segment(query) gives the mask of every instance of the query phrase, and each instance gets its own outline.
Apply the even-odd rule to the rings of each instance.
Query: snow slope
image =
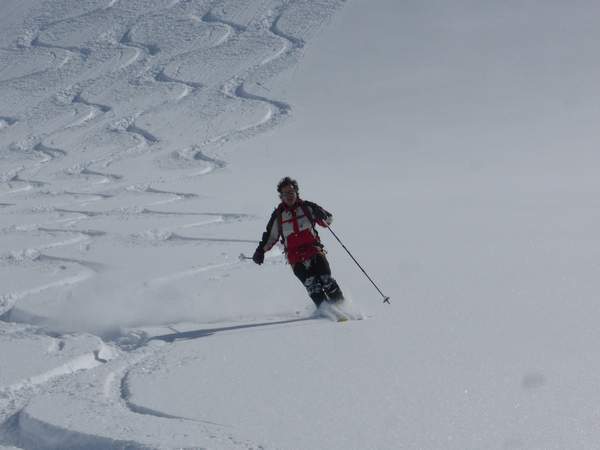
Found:
[[[53,0],[3,1],[0,32],[0,448],[45,449],[165,448],[388,449],[541,449],[596,448],[600,438],[596,354],[599,278],[597,147],[598,7],[594,2],[423,2],[307,0]],[[260,268],[237,256],[252,253],[276,200],[274,185],[284,174],[298,177],[302,195],[335,213],[334,229],[392,299],[387,306],[328,232],[322,232],[336,278],[364,319],[340,324],[312,316],[313,308],[277,249]]]

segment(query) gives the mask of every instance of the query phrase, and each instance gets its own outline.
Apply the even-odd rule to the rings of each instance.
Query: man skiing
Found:
[[[317,204],[299,199],[299,190],[297,181],[286,176],[277,184],[277,190],[282,201],[273,212],[252,259],[258,266],[264,262],[265,252],[269,251],[280,238],[284,246],[286,255],[295,275],[304,285],[317,308],[326,300],[333,302],[342,301],[344,297],[336,281],[331,275],[330,267],[325,255],[324,247],[321,243],[316,228],[316,224],[327,228],[332,222],[332,215]]]

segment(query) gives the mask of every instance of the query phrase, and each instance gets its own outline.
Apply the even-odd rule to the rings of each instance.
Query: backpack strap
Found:
[[[299,200],[299,204],[305,215],[309,220],[314,229],[315,227],[316,222],[308,207],[303,200]]]
[[[300,200],[299,201],[299,205],[303,211],[305,215],[309,220],[311,224],[316,237],[317,241],[320,245],[320,238],[318,232],[316,228],[316,222],[311,212],[310,213],[310,208],[306,205],[304,201]]]
[[[281,242],[284,246],[285,248],[285,241],[283,235],[283,231],[282,224],[283,222],[282,215],[284,208],[284,207],[283,203],[279,203],[281,204],[277,207],[277,214],[278,226],[279,238]]]

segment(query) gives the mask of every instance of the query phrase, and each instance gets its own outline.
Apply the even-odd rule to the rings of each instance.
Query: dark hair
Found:
[[[297,194],[299,191],[299,189],[297,181],[291,178],[286,176],[279,181],[277,185],[277,190],[280,194],[282,189],[285,186],[292,186],[296,192]]]

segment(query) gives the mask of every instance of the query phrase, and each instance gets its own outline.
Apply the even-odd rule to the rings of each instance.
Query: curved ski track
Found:
[[[257,102],[267,106],[269,113],[259,122],[240,129],[231,130],[200,145],[173,152],[176,157],[191,161],[200,161],[207,164],[207,168],[195,174],[203,175],[226,166],[226,162],[206,155],[206,149],[219,147],[225,143],[249,138],[279,125],[290,116],[291,107],[288,103],[251,92],[250,83],[265,89],[262,83],[281,68],[292,65],[305,44],[303,40],[282,32],[277,23],[292,2],[286,2],[268,15],[262,28],[282,41],[282,46],[269,57],[222,83],[220,91],[225,97],[244,102]],[[9,320],[11,312],[22,298],[53,288],[77,284],[94,276],[105,268],[102,264],[80,259],[47,255],[41,252],[46,249],[67,246],[107,236],[107,231],[33,226],[39,231],[50,234],[76,234],[74,239],[56,242],[32,251],[32,262],[56,265],[73,264],[81,266],[83,271],[75,275],[17,292],[0,294],[0,320]],[[152,75],[154,82],[180,84],[183,91],[172,100],[178,102],[204,87],[203,83],[183,80],[168,76],[164,71],[165,63],[152,66],[153,58],[161,56],[160,46],[134,42],[131,36],[134,23],[130,25],[115,44],[122,49],[132,50],[134,56],[118,69],[125,70],[137,61],[145,67],[137,76]],[[79,15],[46,23],[39,27],[30,40],[29,47],[67,54],[58,65],[35,73],[2,81],[3,85],[54,70],[58,71],[75,58],[85,62],[92,54],[93,48],[52,45],[41,41],[40,34],[56,24],[114,7],[119,1],[111,0],[106,7],[85,12]],[[136,405],[132,400],[128,382],[129,373],[141,359],[134,360],[107,376],[104,388],[105,396],[120,373],[120,381],[116,387],[120,401],[125,409],[134,414],[176,421],[188,421],[223,426],[211,422],[174,416]],[[27,399],[32,398],[36,387],[56,377],[105,365],[115,355],[106,357],[98,350],[21,384],[10,387],[11,392],[27,389],[31,391],[20,403],[23,408]],[[47,182],[21,178],[20,173],[72,157],[71,152],[45,144],[55,133],[47,133],[32,140],[36,143],[28,148],[41,158],[34,167],[20,169],[6,179],[4,183],[24,183],[29,190],[48,186]],[[85,100],[83,88],[95,80],[89,79],[72,86],[71,104],[90,107],[88,114],[79,118],[66,127],[85,127],[98,122],[100,116],[115,115],[115,106]],[[195,17],[202,22],[226,27],[228,31],[215,46],[219,46],[247,31],[247,27],[216,16],[210,8],[205,14]],[[241,263],[236,261],[191,268],[152,279],[151,284],[159,285],[207,271],[217,270]],[[217,216],[209,223],[252,219],[244,214],[214,213],[163,212],[143,207],[136,214]],[[151,131],[139,127],[132,118],[128,120],[122,131],[135,135],[144,147],[160,147],[160,138]],[[174,195],[173,201],[182,201],[197,198],[199,194],[175,192],[158,189],[152,186],[165,180],[148,180],[139,192],[150,195]],[[180,235],[170,230],[167,241],[196,242],[237,242],[256,243],[250,240],[189,237]],[[79,163],[79,174],[102,177],[111,182],[125,181],[121,175],[100,172],[90,167],[97,161]],[[80,222],[111,213],[65,207],[50,209],[61,214],[76,214],[81,216],[74,221]],[[100,201],[111,199],[118,193],[131,190],[132,186],[124,186],[110,192],[75,192],[64,190],[62,194],[78,196],[91,196]],[[87,436],[90,442],[116,448],[122,444],[136,448],[141,446],[136,442],[112,441],[99,436]],[[22,117],[0,116],[0,133],[18,124]],[[35,418],[27,416],[25,410],[16,410],[12,419],[3,422],[5,427],[20,419],[35,422]],[[233,444],[250,448],[255,447],[230,438]],[[0,203],[1,208],[14,208],[16,203]],[[65,429],[59,431],[77,438],[79,434]],[[174,0],[166,9],[177,5],[182,0]],[[187,224],[178,228],[187,228],[203,224]],[[39,422],[42,427],[53,428],[50,424]],[[137,111],[136,117],[148,111]],[[27,44],[19,48],[26,52]],[[156,350],[149,350],[151,356]]]

